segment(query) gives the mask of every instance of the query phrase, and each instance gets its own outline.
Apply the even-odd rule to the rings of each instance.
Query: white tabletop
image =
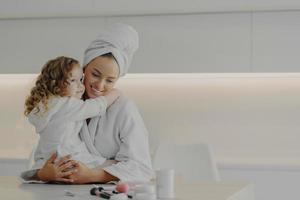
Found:
[[[0,176],[0,199],[7,200],[51,200],[55,199],[62,200],[72,200],[87,199],[92,200],[96,199],[99,200],[99,197],[91,196],[89,193],[90,189],[94,186],[90,185],[69,185],[47,184],[25,184],[20,181],[17,177],[10,177]],[[180,182],[176,182],[176,186],[175,190],[176,196],[176,200],[254,200],[254,195],[252,186],[247,184],[239,183],[228,183],[222,182],[216,183],[210,182],[212,183],[184,184]],[[72,192],[76,196],[67,196],[66,191]]]

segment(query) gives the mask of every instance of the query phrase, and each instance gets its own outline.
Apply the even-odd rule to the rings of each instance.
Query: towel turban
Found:
[[[118,64],[119,68],[119,76],[124,76],[127,72],[131,63],[133,56],[135,52],[138,48],[139,43],[139,39],[138,34],[134,28],[128,25],[124,24],[115,24],[102,31],[94,41],[93,40],[85,51],[84,55],[83,66],[85,66],[97,57],[108,53],[112,53]]]

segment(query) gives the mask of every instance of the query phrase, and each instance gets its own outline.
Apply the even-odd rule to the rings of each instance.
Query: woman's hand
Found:
[[[82,184],[86,183],[95,182],[94,179],[95,174],[94,174],[92,169],[91,169],[87,166],[84,164],[80,162],[78,162],[77,161],[76,166],[77,171],[69,175],[68,178],[73,181],[72,183],[78,184]]]
[[[80,162],[77,162],[76,167],[77,171],[71,174],[68,178],[74,181],[73,182],[73,183],[78,184],[90,183],[95,182],[100,182],[104,183],[106,182],[118,180],[116,177],[108,173],[101,168],[109,165],[117,163],[119,161],[111,160],[107,160],[104,164],[96,168],[91,169],[84,164]]]
[[[41,180],[45,182],[54,181],[56,181],[68,183],[73,183],[73,181],[69,176],[76,172],[78,169],[76,168],[77,164],[76,165],[77,162],[73,160],[70,160],[71,156],[70,155],[62,157],[59,161],[55,162],[57,155],[55,152],[46,162],[42,168],[37,172],[37,177]]]

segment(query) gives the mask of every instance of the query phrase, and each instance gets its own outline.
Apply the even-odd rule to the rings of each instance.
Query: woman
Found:
[[[150,156],[148,140],[148,134],[141,117],[134,103],[122,96],[111,105],[107,110],[104,116],[90,119],[84,126],[81,132],[81,137],[91,152],[98,152],[108,160],[105,163],[97,168],[91,169],[82,163],[73,161],[69,156],[64,157],[57,162],[53,162],[56,158],[55,154],[47,161],[45,165],[31,176],[28,173],[22,176],[28,179],[35,178],[44,181],[58,181],[76,183],[105,182],[117,180],[126,181],[149,181],[153,175]],[[119,77],[125,75],[130,65],[134,53],[138,47],[138,34],[132,27],[122,24],[118,24],[111,27],[99,35],[89,46],[86,50],[83,63],[85,76],[84,83],[86,91],[85,98],[93,98],[107,94],[111,91]]]

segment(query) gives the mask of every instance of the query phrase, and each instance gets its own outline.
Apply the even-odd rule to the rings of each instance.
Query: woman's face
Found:
[[[102,96],[108,94],[113,88],[117,80],[118,80],[119,70],[118,64],[114,58],[108,57],[99,56],[93,60],[87,65],[86,66],[84,72],[84,83],[86,91],[86,94],[88,98],[94,98],[100,96]]]

